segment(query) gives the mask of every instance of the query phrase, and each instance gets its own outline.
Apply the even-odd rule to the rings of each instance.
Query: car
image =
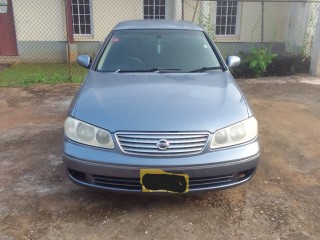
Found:
[[[131,193],[158,194],[202,192],[232,187],[247,182],[254,174],[258,165],[260,152],[257,121],[246,99],[228,69],[240,65],[240,58],[231,55],[224,61],[215,44],[198,24],[186,21],[152,20],[132,20],[118,23],[106,38],[93,62],[88,55],[80,55],[77,60],[80,65],[88,69],[88,73],[80,89],[72,101],[64,125],[63,160],[70,177],[74,183],[99,189]]]

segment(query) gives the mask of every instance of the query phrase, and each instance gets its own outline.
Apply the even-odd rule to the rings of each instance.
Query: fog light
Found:
[[[246,177],[246,173],[244,172],[240,172],[237,177],[238,180],[242,180]]]

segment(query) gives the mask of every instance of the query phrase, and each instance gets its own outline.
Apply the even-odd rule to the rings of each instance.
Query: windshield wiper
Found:
[[[204,72],[209,70],[213,70],[222,69],[224,68],[220,66],[216,67],[203,67],[199,69],[196,69],[189,72]]]
[[[124,70],[118,69],[118,70],[114,72],[117,73],[121,73],[138,72],[156,72],[160,73],[171,72],[180,71],[180,69],[172,68],[150,68],[152,69],[144,70]]]

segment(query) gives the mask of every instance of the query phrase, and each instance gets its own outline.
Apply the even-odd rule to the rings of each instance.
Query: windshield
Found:
[[[183,30],[120,30],[114,32],[99,61],[97,67],[97,71],[124,72],[154,71],[187,72],[196,71],[200,69],[210,70],[222,68],[215,53],[206,38],[203,32],[199,31]]]

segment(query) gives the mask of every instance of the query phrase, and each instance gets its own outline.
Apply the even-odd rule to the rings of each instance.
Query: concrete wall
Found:
[[[64,41],[18,41],[17,45],[18,47],[18,51],[20,58],[20,62],[31,62],[29,63],[36,62],[66,62],[67,58],[66,47],[66,42]]]
[[[48,1],[40,0],[13,0],[13,4],[15,24],[16,29],[17,41],[66,41],[65,11],[64,6],[64,0],[52,0]]]
[[[306,36],[306,35],[309,18],[305,16],[309,16],[310,10],[310,4],[300,3],[294,3],[296,4],[291,4],[290,8],[290,12],[287,31],[287,49],[290,51],[298,51],[302,48],[301,43],[304,43],[306,38],[309,36]]]
[[[314,44],[312,50],[311,59],[311,63],[310,72],[313,76],[320,77],[320,5],[318,8],[318,17],[316,25],[316,28],[313,41],[314,41]]]
[[[247,51],[253,46],[258,46],[263,37],[264,46],[281,46],[274,48],[282,53],[284,45],[288,51],[291,46],[299,46],[304,42],[306,27],[310,21],[307,17],[310,10],[310,4],[279,2],[265,3],[264,8],[264,29],[262,37],[262,10],[260,2],[243,2],[239,3],[238,33],[234,36],[215,36],[215,24],[217,4],[215,1],[200,1],[195,16],[195,22],[200,23],[205,26],[207,31],[214,39],[217,43],[226,43],[220,45],[222,52],[227,55],[241,51]],[[40,0],[13,0],[14,14],[18,45],[18,50],[22,61],[66,61],[66,47],[65,0],[52,0],[48,1]],[[82,36],[74,35],[76,50],[78,54],[88,54],[94,56],[99,47],[99,43],[103,41],[112,28],[120,21],[131,19],[143,19],[143,0],[92,0],[92,35]],[[167,7],[166,16],[169,19],[182,19],[182,11],[181,0],[166,0]],[[197,1],[195,0],[184,0],[183,13],[185,20],[192,20]]]
[[[273,52],[279,54],[284,53],[285,51],[285,43],[277,42],[266,42],[260,43],[262,42],[252,42],[248,43],[244,42],[234,42],[236,43],[230,42],[217,42],[216,44],[219,50],[225,59],[228,56],[235,55],[239,55],[240,52],[249,53],[253,47],[257,49],[263,47],[270,49],[272,53]]]
[[[17,37],[17,41],[66,41],[64,0],[52,0],[48,1],[38,0],[13,0]],[[310,9],[310,4],[300,3],[289,3],[273,2],[264,4],[264,29],[263,40],[267,42],[282,42],[289,38],[292,45],[296,45],[302,42],[305,34],[300,30],[308,24],[308,16]],[[93,31],[92,35],[86,36],[75,35],[75,41],[102,41],[110,31],[114,25],[121,21],[131,19],[143,19],[143,0],[120,0],[114,1],[96,0],[92,0]],[[261,41],[261,21],[262,11],[260,2],[244,2],[239,4],[238,34],[235,36],[216,36],[216,41],[223,42],[257,42]],[[216,14],[216,1],[200,1],[195,17],[195,21],[199,23],[206,23],[207,20],[214,30]],[[168,19],[180,18],[181,0],[167,0],[167,10],[166,14]],[[197,0],[185,0],[184,9],[184,18],[187,20],[192,20]]]
[[[238,30],[236,35],[232,36],[214,36],[214,41],[221,42],[260,42],[262,39],[262,6],[260,2],[243,2],[239,3],[238,12]],[[283,42],[287,36],[283,33],[286,31],[289,14],[288,3],[273,3],[265,3],[264,8],[264,32],[263,37],[265,42]],[[217,4],[215,1],[200,1],[195,17],[195,21],[205,26],[208,32],[213,31],[213,35],[214,35]],[[185,0],[184,13],[185,20],[192,20],[196,7],[196,0]]]
[[[28,63],[37,62],[67,62],[67,46],[65,41],[19,41],[17,45],[18,45],[18,50],[20,57],[20,62],[30,62]],[[75,42],[76,51],[78,55],[84,54],[93,57],[95,56],[102,43],[97,41],[81,41],[79,42]]]
[[[40,0],[13,0],[14,14],[17,36],[17,41],[66,41],[65,11],[64,0],[52,0],[48,1]],[[76,41],[102,41],[114,26],[120,21],[132,19],[143,19],[143,0],[115,0],[111,1],[99,0],[92,0],[93,31],[91,36],[80,36],[74,35]]]
[[[17,39],[18,52],[20,57],[20,62],[64,62],[67,60],[66,45],[65,0],[52,0],[48,1],[40,0],[13,0],[14,15]],[[129,1],[123,0],[118,0],[113,2],[102,0],[91,0],[92,4],[93,28],[92,35],[86,36],[74,35],[75,44],[78,54],[88,54],[92,56],[97,52],[101,42],[118,22],[130,19],[143,19],[143,0],[133,0]]]
[[[18,46],[20,57],[20,62],[66,62],[67,58],[66,49],[66,42],[62,41],[22,41],[18,42]],[[242,42],[217,42],[216,44],[224,58],[230,55],[237,55],[241,52],[250,52],[251,48],[256,48],[265,47],[270,48],[272,52],[281,53],[285,52],[285,43],[273,42],[263,42],[265,43],[255,42],[248,43]],[[77,55],[85,54],[94,57],[96,54],[102,43],[103,42],[85,41],[75,42]],[[38,49],[41,48],[41,51]]]
[[[284,3],[278,2],[273,2],[269,3],[264,3],[264,23],[263,40],[267,42],[273,41],[274,42],[285,42],[287,38],[286,34],[288,26],[288,19],[290,15],[290,7],[291,3],[285,2]]]
[[[123,0],[115,0],[111,1],[101,0],[92,0],[93,12],[93,37],[75,37],[75,41],[103,41],[107,35],[115,25],[121,21],[125,20],[136,19],[143,19],[143,0],[129,0],[131,1]]]

